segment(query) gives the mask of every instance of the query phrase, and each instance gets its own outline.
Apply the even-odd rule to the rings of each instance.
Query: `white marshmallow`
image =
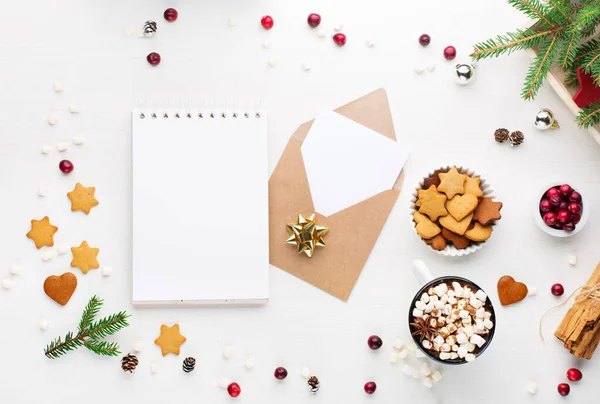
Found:
[[[476,356],[474,354],[470,353],[465,356],[465,360],[468,362],[471,362],[475,360],[476,358]]]
[[[431,302],[427,303],[425,310],[425,313],[431,313],[435,307],[435,306],[434,302],[429,301]]]
[[[483,303],[485,303],[487,299],[487,295],[482,290],[478,290],[475,295],[475,297]]]
[[[458,301],[457,305],[458,309],[463,310],[466,306],[468,302],[466,299],[462,299]]]
[[[232,357],[233,353],[233,348],[230,346],[226,346],[224,349],[223,353],[223,357],[226,359],[230,359]]]
[[[447,294],[449,298],[454,297],[456,297],[454,289],[449,289],[447,293]]]
[[[425,339],[422,343],[423,348],[427,349],[431,349],[433,346],[433,345],[430,341],[426,340]]]
[[[418,349],[414,341],[412,341],[408,344],[407,348],[409,352],[414,352]]]
[[[457,303],[457,299],[454,297],[449,297],[447,301],[448,304],[452,305],[456,305]]]
[[[443,352],[450,352],[451,350],[451,346],[449,344],[445,343],[443,345],[442,343],[441,350]]]
[[[457,343],[456,336],[452,335],[450,335],[450,336],[446,338],[446,343],[451,346],[455,345]]]
[[[151,375],[152,374],[156,374],[158,371],[158,365],[155,363],[151,363],[150,368]]]
[[[229,379],[225,378],[221,378],[219,382],[219,386],[223,388],[227,388],[231,383],[231,381]],[[307,377],[308,379],[308,376]]]
[[[442,375],[439,371],[435,371],[430,377],[434,382],[438,382],[442,379]]]
[[[457,343],[461,345],[466,344],[468,341],[468,337],[463,333],[458,333],[456,339],[457,339]]]
[[[438,297],[442,297],[448,291],[448,287],[446,283],[442,283],[437,286],[434,289],[435,292]]]
[[[430,72],[433,72],[435,70],[436,66],[433,64],[431,64],[427,66],[427,70]]]
[[[44,331],[48,330],[50,326],[50,322],[48,320],[44,319],[41,319],[39,323],[39,328]]]
[[[453,360],[458,358],[458,354],[455,352],[451,352],[450,355],[452,356],[449,358]]]
[[[463,297],[467,299],[471,299],[470,298],[473,294],[471,290],[467,288],[465,288],[463,293]]]
[[[480,319],[476,319],[478,320],[475,320],[475,326],[478,332],[480,332],[484,331],[485,328],[484,321]]]
[[[538,390],[538,384],[535,382],[529,382],[527,386],[527,391],[532,395],[533,395],[537,394]]]
[[[491,319],[492,313],[488,311],[487,311],[486,310],[484,317],[485,318],[489,319],[490,317]]]
[[[302,377],[306,379],[308,379],[310,376],[310,372],[308,368],[307,367],[303,367],[301,373]]]
[[[442,352],[439,354],[439,358],[442,360],[449,360],[451,358],[451,354],[448,352]]]
[[[393,347],[397,350],[401,350],[404,346],[405,345],[403,341],[401,339],[397,338],[396,338],[394,342]]]
[[[101,271],[101,275],[105,277],[107,277],[111,275],[113,270],[112,267],[102,267]]]
[[[404,368],[403,366],[402,371],[405,375],[410,376],[412,375],[413,369],[410,365],[406,364],[408,365],[404,365]]]
[[[74,113],[79,113],[81,112],[80,107],[74,104],[70,104],[72,105],[69,105],[69,109],[70,113],[76,114]]]
[[[438,347],[438,348],[442,346],[445,342],[444,338],[440,335],[439,335],[435,337],[433,341],[434,347]]]
[[[343,25],[344,24],[340,23],[334,26],[334,30],[337,32],[339,32],[343,29]]]
[[[11,280],[7,279],[3,279],[0,283],[0,284],[2,287],[3,288],[9,290],[13,288],[14,287],[14,283]]]
[[[452,286],[454,290],[456,297],[463,297],[463,293],[464,293],[462,286],[457,282],[452,282]]]
[[[535,296],[537,293],[537,288],[533,287],[528,287],[528,296]]]
[[[265,40],[264,42],[263,40],[262,47],[265,49],[269,49],[271,45],[270,41],[269,40]]]
[[[443,314],[447,316],[451,315],[452,310],[452,306],[450,305],[445,305],[443,309]]]
[[[477,309],[475,317],[478,318],[484,318],[485,314],[485,310],[482,306],[481,308]]]
[[[54,258],[56,254],[54,249],[45,249],[41,254],[41,256],[44,261],[48,261]]]
[[[277,59],[273,57],[272,57],[270,58],[269,58],[268,62],[268,66],[271,67],[275,67],[277,64]]]
[[[448,301],[448,297],[447,294],[445,294],[441,296],[440,300],[445,303],[449,302]]]
[[[58,117],[55,115],[49,115],[47,119],[49,124],[52,125],[54,125],[58,123]]]
[[[431,318],[429,321],[430,326],[434,328],[437,328],[438,321],[434,318]]]
[[[472,343],[469,343],[467,348],[468,352],[472,353],[472,351],[473,353],[476,347],[476,345]]]
[[[427,362],[421,362],[420,369],[423,376],[429,376],[432,372]]]
[[[459,349],[460,348],[459,345],[455,344],[453,345],[452,346],[452,350],[453,352],[457,352]]]
[[[433,383],[431,379],[427,378],[426,378],[424,379],[423,380],[423,385],[427,388],[429,389],[433,387]]]
[[[59,152],[63,152],[68,151],[68,148],[69,146],[67,142],[61,142],[57,144],[57,149]]]
[[[476,309],[478,309],[482,307],[483,305],[482,301],[478,299],[474,296],[473,295],[470,299],[469,304]]]
[[[235,26],[238,24],[238,19],[234,16],[230,16],[228,19],[228,23],[230,27],[234,27]]]
[[[302,67],[304,71],[308,71],[312,70],[312,64],[308,62],[304,62],[302,65]]]
[[[47,190],[46,188],[42,187],[41,186],[38,190],[38,196],[43,197],[45,197],[46,196],[48,191]]]
[[[326,32],[325,28],[322,27],[318,29],[317,34],[318,37],[323,38],[325,37],[327,33]]]
[[[486,342],[486,340],[482,337],[480,335],[474,334],[470,339],[470,343],[477,345],[480,349]]]
[[[443,301],[439,300],[434,303],[435,307],[436,308],[440,310],[443,310],[445,306],[445,303]]]
[[[374,44],[373,40],[369,39],[366,40],[366,45],[367,47],[371,47],[375,46],[375,42]]]
[[[403,360],[407,358],[409,353],[408,350],[404,349],[398,353],[398,358]]]
[[[494,325],[492,321],[488,319],[485,319],[483,323],[483,324],[486,329],[490,330],[492,329]]]
[[[14,264],[16,265],[12,265],[10,271],[11,274],[16,276],[21,275],[22,275],[23,271],[21,266]]]
[[[427,293],[423,293],[421,296],[420,300],[426,304],[429,303],[429,295]]]
[[[414,379],[418,379],[422,378],[420,371],[417,369],[412,369],[411,374],[411,375]]]
[[[70,252],[70,247],[67,245],[62,244],[57,247],[57,251],[58,255],[64,255]]]
[[[426,309],[426,303],[425,303],[421,301],[417,301],[415,304],[415,307],[420,310],[423,311]]]
[[[390,353],[389,360],[390,363],[397,363],[398,359],[398,353],[393,351],[393,352]]]
[[[465,319],[469,317],[470,317],[470,313],[466,310],[461,310],[459,314],[459,316],[461,319]]]
[[[41,153],[46,155],[49,154],[52,149],[52,147],[48,145],[43,145],[41,148]]]
[[[244,361],[244,365],[247,369],[251,369],[253,368],[255,364],[253,359],[250,357],[249,357]]]
[[[457,353],[460,359],[464,358],[468,353],[468,349],[464,346],[462,346],[458,349]]]
[[[576,266],[577,262],[577,256],[573,255],[570,255],[569,258],[568,262],[570,266]]]
[[[53,88],[55,92],[62,92],[64,89],[62,83],[58,82],[56,82],[53,84]]]
[[[140,353],[143,349],[143,343],[139,341],[135,343],[134,342],[133,349],[136,353]]]
[[[424,313],[423,311],[416,308],[412,311],[413,318],[414,317],[422,317]]]
[[[470,337],[474,335],[474,331],[473,327],[469,325],[469,326],[464,327],[464,329],[463,330],[465,335],[470,338]]]
[[[75,135],[72,140],[75,145],[82,145],[84,142],[84,136],[81,134],[77,134],[79,135]]]

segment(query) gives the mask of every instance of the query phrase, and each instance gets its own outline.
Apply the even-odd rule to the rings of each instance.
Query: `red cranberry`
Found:
[[[582,197],[580,193],[576,191],[574,191],[570,194],[569,199],[570,202],[581,203],[582,199]]]
[[[540,212],[545,213],[550,211],[552,207],[549,200],[547,199],[542,199],[540,202]]]
[[[555,224],[557,225],[551,226],[551,227],[558,230],[562,230],[564,225],[560,223]]]
[[[161,57],[158,53],[154,52],[153,52],[147,55],[147,61],[150,65],[155,66],[157,66],[161,61]]]
[[[71,161],[67,160],[63,160],[59,162],[59,168],[62,173],[67,174],[71,173],[73,171],[74,167],[74,166]]]
[[[169,8],[165,10],[163,15],[166,21],[167,20],[169,22],[174,22],[178,17],[178,13],[176,9],[172,8]]]
[[[562,230],[569,232],[571,232],[575,230],[575,224],[571,222],[570,222],[562,225]]]
[[[431,40],[430,36],[427,34],[422,34],[419,38],[418,40],[420,45],[424,47],[428,46],[430,44]]]
[[[564,210],[568,210],[569,203],[563,200],[562,200],[559,205],[557,210],[559,211]]]
[[[560,194],[569,196],[573,188],[571,186],[567,184],[564,184],[560,186],[559,190]]]
[[[551,188],[547,190],[545,195],[546,195],[547,198],[551,198],[553,196],[559,196],[560,194],[560,192],[558,188]]]
[[[274,24],[274,21],[272,17],[268,15],[264,16],[263,16],[261,20],[261,24],[264,29],[268,30],[272,28]]]
[[[567,396],[570,392],[570,388],[569,384],[565,383],[562,383],[558,385],[557,389],[558,393],[562,396]]]
[[[341,33],[337,33],[332,37],[334,42],[339,46],[341,46],[345,45],[347,39],[345,34]]]
[[[241,392],[241,388],[238,383],[232,382],[234,383],[229,384],[227,388],[228,394],[232,397],[234,398],[239,396]]]
[[[279,380],[282,380],[286,378],[288,374],[287,370],[283,367],[280,367],[276,368],[274,373],[274,377]]]
[[[558,212],[557,216],[559,221],[564,224],[564,223],[568,223],[571,220],[572,216],[571,212],[570,212],[567,210],[562,210]]]
[[[369,394],[369,395],[373,394],[376,390],[377,386],[375,382],[371,381],[370,381],[366,383],[365,382],[364,389],[365,393]]]
[[[572,223],[576,225],[577,224],[579,223],[581,219],[581,215],[579,214],[574,214],[572,217]]]
[[[453,60],[456,56],[456,52],[457,54],[455,47],[451,46],[447,46],[444,50],[443,52],[444,58],[448,60]]]
[[[549,198],[550,204],[554,207],[559,207],[561,202],[561,199],[559,195],[554,195]]]
[[[579,381],[582,379],[582,373],[579,369],[573,368],[572,368],[567,371],[567,377],[569,380],[574,382]]]
[[[382,339],[378,336],[377,335],[373,335],[368,338],[368,344],[369,348],[373,350],[377,350],[382,347],[383,343]]]
[[[543,219],[546,225],[551,226],[557,225],[558,219],[557,215],[553,212],[548,212],[544,214]]]
[[[576,214],[580,214],[582,209],[581,205],[573,202],[569,204],[568,205],[568,209],[571,213]]]
[[[315,13],[310,13],[307,19],[307,21],[309,26],[313,28],[317,27],[319,26],[321,21],[321,17],[320,15]]]
[[[562,296],[564,293],[564,287],[559,283],[555,283],[557,284],[552,285],[551,289],[551,293],[555,296]]]

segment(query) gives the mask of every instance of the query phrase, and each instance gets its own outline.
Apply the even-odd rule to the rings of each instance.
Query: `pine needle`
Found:
[[[530,48],[535,48],[541,46],[547,39],[551,35],[556,36],[557,33],[565,30],[569,25],[564,26],[539,32],[536,32],[529,29],[519,30],[513,33],[507,33],[504,35],[499,35],[494,39],[490,39],[484,42],[476,44],[474,52],[470,56],[475,60],[479,60],[490,57],[497,57],[504,54],[509,54],[515,51]]]
[[[546,26],[552,28],[557,26],[547,18],[548,8],[544,4],[537,0],[507,0],[508,3],[532,19],[538,19],[546,25]]]
[[[93,296],[88,303],[83,313],[82,318],[79,324],[78,331],[81,332],[91,324],[95,317],[98,313],[104,302],[96,296]]]
[[[596,102],[586,107],[581,109],[580,113],[578,114],[577,119],[579,126],[585,128],[596,125],[596,124],[600,123],[600,102]]]
[[[576,72],[574,71],[569,71],[563,82],[567,87],[573,87],[577,85],[578,83],[578,77]]]
[[[526,77],[524,87],[521,95],[525,100],[534,99],[541,87],[544,79],[547,75],[551,68],[557,53],[558,49],[557,43],[558,39],[558,35],[556,33],[548,42],[541,47],[539,52],[534,61],[530,66],[528,73]]]

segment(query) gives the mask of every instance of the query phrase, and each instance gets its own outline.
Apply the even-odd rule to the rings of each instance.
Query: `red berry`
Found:
[[[569,203],[563,200],[564,201],[561,201],[558,207],[558,211],[564,210],[568,210]]]
[[[574,191],[570,194],[569,199],[570,202],[581,203],[582,199],[582,197],[580,193],[576,191]]]
[[[228,394],[232,397],[234,398],[239,396],[241,392],[241,388],[238,383],[232,382],[234,383],[229,384],[227,388]]]
[[[377,386],[375,382],[371,381],[370,381],[366,383],[365,382],[364,389],[365,393],[369,394],[369,395],[373,394],[376,390]]]
[[[419,38],[419,44],[424,47],[429,45],[431,41],[431,39],[429,35],[427,34],[422,34]]]
[[[347,39],[345,34],[341,33],[337,33],[332,37],[334,42],[339,46],[341,46],[345,45]]]
[[[321,16],[320,15],[315,13],[312,13],[308,16],[307,21],[309,26],[313,28],[314,28],[320,25],[321,20]]]
[[[572,368],[567,371],[567,377],[569,380],[574,382],[579,381],[582,379],[582,373],[579,369],[573,368]]]
[[[375,335],[373,335],[369,337],[367,342],[370,349],[375,350],[379,349],[383,345],[383,341],[382,340],[379,336]]]
[[[559,190],[560,194],[565,195],[570,195],[571,191],[572,191],[572,187],[571,186],[567,184],[564,184],[560,186]]]
[[[571,220],[572,216],[571,212],[570,212],[567,210],[562,210],[557,213],[558,220],[562,223],[567,223]]]
[[[545,213],[550,211],[552,207],[549,200],[547,199],[542,199],[540,202],[540,207],[539,205],[540,212]]]
[[[154,52],[153,52],[147,55],[147,61],[150,65],[155,66],[156,66],[160,63],[161,59],[161,57],[158,53]]]
[[[575,230],[575,224],[571,222],[570,222],[562,225],[562,230],[569,232],[571,232]]]
[[[261,20],[261,24],[263,28],[268,30],[272,28],[274,24],[274,21],[272,17],[268,15],[264,16],[263,16]]]
[[[451,46],[448,46],[444,49],[443,54],[445,59],[449,60],[453,60],[456,56],[456,51],[455,47]]]
[[[551,293],[555,296],[562,296],[564,293],[564,288],[561,284],[557,283],[551,286]]]
[[[558,385],[557,389],[558,393],[562,396],[567,396],[570,392],[570,388],[569,384],[565,383],[562,383]]]
[[[172,8],[169,8],[165,10],[163,15],[166,21],[167,20],[169,22],[174,22],[178,17],[178,13],[176,9]]]
[[[579,223],[581,219],[581,215],[579,214],[574,214],[572,217],[572,223],[575,225]]]
[[[560,192],[558,188],[551,188],[547,190],[545,195],[546,195],[547,198],[551,198],[553,196],[559,196],[560,194]]]
[[[578,204],[574,202],[568,204],[568,209],[571,213],[576,214],[580,214],[582,209],[581,205]]]
[[[63,160],[59,162],[59,168],[62,173],[67,174],[71,173],[73,171],[74,167],[74,166],[71,161],[67,160]]]
[[[561,199],[559,195],[554,195],[549,198],[549,199],[551,206],[555,207],[559,207],[562,200]]]
[[[553,212],[548,212],[543,215],[543,219],[546,225],[551,226],[557,225],[558,219],[557,215]]]
[[[280,367],[276,368],[274,373],[274,377],[279,380],[282,380],[286,378],[288,374],[287,370],[283,367]]]

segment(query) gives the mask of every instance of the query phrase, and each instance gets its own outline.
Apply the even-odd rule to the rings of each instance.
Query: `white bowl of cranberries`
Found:
[[[589,216],[589,206],[585,202],[578,188],[574,187],[567,183],[562,184],[546,186],[542,192],[542,195],[536,201],[536,205],[534,214],[534,218],[539,227],[546,233],[556,237],[569,237],[579,232],[585,225]]]

